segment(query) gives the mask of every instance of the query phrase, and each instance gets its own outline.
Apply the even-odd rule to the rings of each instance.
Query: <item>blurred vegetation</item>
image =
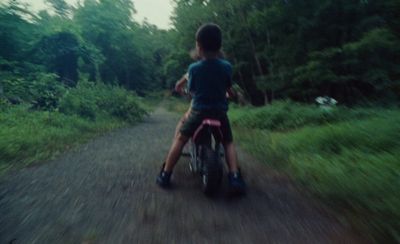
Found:
[[[164,98],[163,104],[169,111],[176,112],[183,115],[186,111],[187,112],[190,106],[190,101],[187,100],[187,99],[176,97],[170,96],[165,99]]]
[[[74,8],[62,0],[48,0],[49,9],[55,12],[44,10],[38,13],[31,12],[27,6],[19,1],[12,1],[0,4],[0,170],[3,174],[7,169],[24,166],[36,162],[47,159],[61,151],[100,133],[129,124],[137,122],[147,114],[146,107],[138,96],[161,88],[163,80],[161,73],[164,47],[159,44],[167,33],[147,23],[137,24],[132,17],[134,7],[131,1],[122,0],[114,1],[84,1]]]
[[[287,101],[281,101],[279,102],[274,102],[272,106],[267,106],[258,108],[248,107],[243,107],[239,110],[235,109],[230,112],[230,116],[233,122],[233,125],[245,128],[250,128],[264,129],[276,131],[285,131],[294,130],[305,126],[329,124],[344,121],[349,121],[353,119],[362,119],[377,115],[378,110],[363,108],[354,109],[343,107],[334,107],[321,108],[316,105],[310,105],[306,106],[303,104]]]
[[[77,114],[81,117],[93,120],[100,116],[111,116],[130,123],[138,122],[146,113],[136,96],[126,90],[119,87],[87,82],[82,82],[74,89],[70,89],[61,100],[59,110],[63,113],[69,115]]]
[[[287,102],[279,102],[263,108],[234,108],[230,113],[235,130],[235,137],[245,149],[257,156],[264,162],[287,172],[340,214],[345,214],[357,226],[362,228],[380,243],[394,242],[399,241],[400,197],[398,193],[400,186],[399,176],[400,168],[400,111],[396,109],[351,109],[340,107],[328,110],[309,105],[303,105]]]
[[[194,45],[193,34],[200,24],[208,22],[216,22],[221,26],[224,36],[223,47],[228,59],[234,66],[234,79],[244,91],[247,98],[254,105],[262,105],[277,99],[290,99],[303,102],[313,102],[315,97],[327,95],[336,99],[341,104],[353,105],[368,102],[387,104],[398,103],[400,96],[400,0],[366,0],[356,1],[334,0],[303,1],[283,0],[214,0],[210,1],[200,0],[177,0],[173,19],[174,29],[170,31],[174,42],[179,48],[170,52],[166,60],[165,68],[168,72],[171,85],[181,75],[191,61],[187,53]]]
[[[153,111],[160,106],[163,101],[166,100],[169,95],[170,92],[166,90],[162,90],[158,91],[155,91],[146,93],[144,97],[141,97],[141,101],[146,111]]]
[[[76,88],[66,89],[59,89],[64,93],[56,100],[50,89],[41,90],[48,92],[43,96],[39,96],[39,100],[34,99],[32,103],[22,103],[18,105],[12,105],[5,99],[0,99],[0,174],[11,168],[17,168],[47,159],[56,154],[77,144],[85,141],[95,135],[123,126],[137,122],[147,114],[139,98],[132,93],[124,89],[107,85],[91,83],[82,80]],[[37,107],[37,101],[42,101],[45,106]],[[52,83],[60,84],[55,78]]]
[[[43,74],[56,74],[58,81],[68,87],[74,87],[82,79],[116,85],[135,91],[140,94],[162,88],[164,80],[162,72],[163,61],[167,46],[163,42],[168,31],[160,30],[146,22],[140,24],[134,21],[132,15],[135,11],[132,1],[126,0],[110,0],[94,1],[88,0],[81,2],[75,7],[70,6],[63,0],[47,0],[49,8],[38,13],[30,12],[28,8],[19,1],[14,0],[0,6],[0,69],[1,87],[6,85],[4,79],[20,83],[25,86],[29,86]],[[22,94],[8,94],[17,95],[14,99],[28,99]],[[47,10],[54,10],[51,15]]]
[[[247,99],[254,105],[262,105],[277,99],[290,99],[303,102],[311,102],[318,96],[327,95],[336,99],[340,104],[353,105],[368,102],[383,104],[398,104],[400,96],[400,9],[399,0],[339,1],[327,0],[319,1],[245,0],[189,0],[176,0],[172,19],[173,29],[161,30],[147,22],[137,23],[133,18],[135,11],[134,2],[127,0],[80,1],[76,6],[70,6],[63,0],[46,0],[51,11],[45,10],[38,13],[31,12],[17,0],[0,5],[0,75],[17,78],[29,82],[34,81],[38,73],[52,73],[57,75],[59,81],[72,88],[84,77],[90,81],[115,84],[143,95],[158,89],[172,88],[176,80],[182,77],[191,61],[189,53],[194,47],[194,33],[201,24],[214,21],[221,26],[224,36],[223,48],[228,60],[234,65],[234,79],[243,91]],[[11,99],[22,99],[18,96]]]
[[[160,89],[171,89],[192,61],[188,52],[195,47],[194,33],[201,24],[214,21],[222,27],[224,38],[223,44],[227,59],[234,65],[234,79],[240,92],[251,104],[259,107],[235,107],[230,113],[237,137],[242,145],[265,161],[288,172],[337,210],[346,212],[360,226],[366,226],[378,241],[382,236],[400,242],[399,225],[399,160],[400,116],[398,108],[400,97],[400,0],[362,0],[358,1],[330,0],[295,1],[287,0],[174,0],[175,7],[172,19],[173,29],[162,30],[146,22],[138,23],[132,18],[135,13],[134,0],[84,0],[72,7],[63,0],[45,0],[50,9],[34,13],[18,0],[11,0],[0,5],[0,172],[41,161],[99,133],[137,122],[165,96]],[[316,97],[325,95],[335,98],[343,106],[323,109],[311,104]],[[164,104],[168,109],[182,113],[189,107],[189,103],[183,103],[178,98],[164,99]]]
[[[16,169],[37,162],[48,159],[57,154],[85,141],[93,136],[110,130],[122,126],[123,122],[119,120],[110,118],[102,118],[95,121],[87,120],[76,115],[70,116],[58,112],[38,111],[30,111],[28,107],[24,106],[14,106],[0,113],[0,175],[11,169]]]

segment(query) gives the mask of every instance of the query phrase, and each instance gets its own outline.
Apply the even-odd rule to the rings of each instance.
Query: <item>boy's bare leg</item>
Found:
[[[174,141],[175,139],[176,138],[177,138],[180,132],[180,128],[181,128],[183,124],[186,119],[186,115],[183,115],[181,119],[179,121],[176,127],[174,137]]]
[[[164,171],[169,172],[171,172],[174,167],[179,159],[183,148],[186,143],[188,140],[188,138],[179,133],[178,136],[175,137],[167,157],[164,168]]]
[[[230,172],[236,172],[238,171],[238,167],[237,156],[235,148],[233,142],[227,142],[229,143],[224,143],[225,155],[226,161],[229,167]]]
[[[180,133],[180,129],[184,123],[187,119],[190,113],[191,109],[189,108],[188,110],[182,117],[179,121],[176,127],[174,138],[178,137],[179,133]]]

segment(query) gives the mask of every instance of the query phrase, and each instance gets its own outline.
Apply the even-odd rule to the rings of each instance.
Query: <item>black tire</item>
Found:
[[[223,173],[222,165],[219,159],[218,155],[215,151],[208,147],[202,148],[202,153],[201,157],[202,161],[202,188],[203,192],[207,195],[212,195],[218,191],[221,185]]]

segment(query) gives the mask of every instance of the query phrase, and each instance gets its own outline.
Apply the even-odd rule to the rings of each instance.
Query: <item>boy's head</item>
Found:
[[[222,35],[220,27],[217,25],[212,23],[208,23],[201,26],[198,30],[196,34],[196,39],[197,45],[201,52],[206,53],[217,53],[220,51],[222,44]]]

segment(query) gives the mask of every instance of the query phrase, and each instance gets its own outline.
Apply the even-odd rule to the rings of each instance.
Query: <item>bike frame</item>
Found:
[[[202,165],[202,161],[200,157],[202,148],[207,147],[211,148],[216,152],[220,152],[221,148],[221,141],[222,135],[219,129],[220,122],[215,120],[209,119],[205,119],[200,127],[196,131],[196,132],[190,141],[190,154],[191,158],[190,165],[193,173],[201,173]],[[217,132],[221,135],[215,136]]]

